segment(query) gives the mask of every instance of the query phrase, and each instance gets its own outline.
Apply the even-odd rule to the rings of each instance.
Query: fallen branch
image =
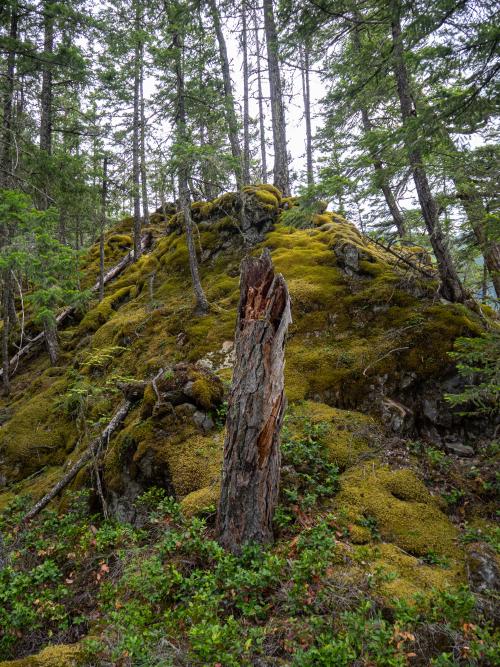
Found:
[[[10,360],[9,364],[10,368],[17,368],[20,359],[27,356],[40,344],[45,340],[45,331],[38,334],[19,350]],[[122,260],[108,271],[104,277],[104,284],[106,284],[116,277],[132,262],[134,254],[132,249]],[[56,316],[56,326],[58,327],[70,316],[75,312],[75,306],[69,306]],[[150,246],[152,239],[152,234],[149,232],[141,238],[141,252]],[[90,291],[95,294],[99,289],[99,281],[91,287]],[[3,374],[3,369],[0,368],[0,378]]]
[[[102,445],[107,443],[110,437],[124,419],[130,410],[133,403],[129,400],[125,400],[121,404],[106,427],[98,437],[91,442],[83,454],[69,470],[46,495],[41,498],[24,517],[22,521],[24,523],[28,522],[35,516],[58,494],[71,482],[82,468],[99,452]]]
[[[396,252],[376,239],[368,236],[364,236],[368,241],[374,243],[385,250],[387,252],[406,264],[416,271],[417,271],[429,278],[436,279],[437,275],[417,265],[401,254]]]

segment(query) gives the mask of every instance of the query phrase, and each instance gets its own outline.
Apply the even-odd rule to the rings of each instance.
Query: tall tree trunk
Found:
[[[235,163],[235,175],[237,186],[240,189],[242,185],[242,157],[240,143],[238,133],[238,124],[234,101],[230,70],[229,60],[225,38],[222,30],[219,11],[216,0],[208,0],[219,48],[220,63],[223,77],[225,104],[226,116],[226,120],[228,127],[228,135],[230,143],[232,156]]]
[[[395,226],[398,232],[399,237],[403,238],[405,234],[405,227],[403,215],[398,205],[385,171],[383,163],[370,141],[368,150],[370,155],[375,173],[375,182],[377,186],[382,192]],[[363,102],[358,106],[361,114],[363,130],[366,136],[373,131],[373,125],[370,118],[367,106]],[[353,43],[358,56],[361,58],[361,43],[359,31],[359,15],[357,15],[358,20],[352,33]]]
[[[141,181],[142,201],[143,219],[145,224],[149,224],[149,210],[147,186],[146,155],[146,132],[145,109],[145,104],[143,87],[144,71],[144,45],[141,41],[140,48],[140,134],[140,163]]]
[[[264,14],[264,21],[267,49],[272,118],[274,153],[274,185],[285,194],[290,194],[285,116],[281,76],[278,54],[278,40],[273,8],[273,0],[263,0]]]
[[[234,553],[238,553],[246,542],[272,542],[272,520],[278,497],[280,469],[280,431],[286,405],[284,390],[284,358],[285,338],[291,318],[288,288],[282,276],[274,272],[269,250],[266,249],[260,258],[247,257],[241,262],[240,297],[235,337],[236,358],[229,401],[222,476],[221,493],[218,510],[217,527],[220,543]]]
[[[99,301],[102,301],[104,297],[104,263],[105,259],[104,246],[104,237],[106,221],[107,191],[107,155],[103,159],[103,173],[101,193],[100,229],[100,242],[99,246],[100,254],[99,287]]]
[[[135,24],[136,40],[134,56],[133,110],[132,158],[133,219],[134,261],[138,260],[141,254],[141,215],[140,192],[140,68],[140,59],[141,47],[138,35],[141,28],[141,9],[139,0],[135,0]]]
[[[304,113],[306,133],[306,169],[308,186],[312,186],[314,183],[312,145],[311,114],[310,99],[309,61],[309,47],[306,42],[300,49],[300,63],[303,98]]]
[[[410,81],[405,61],[400,18],[400,0],[391,0],[391,23],[393,54],[393,64],[404,130],[404,140],[422,213],[437,262],[441,283],[441,294],[447,299],[454,302],[462,302],[467,298],[460,280],[440,226],[437,205],[431,191],[422,157],[418,144],[419,137],[414,135],[417,131],[413,122],[416,116],[411,94]]]
[[[246,0],[242,0],[241,10],[242,22],[242,42],[243,64],[243,180],[244,184],[250,184],[250,135],[249,126],[250,122],[249,113],[249,74],[248,51],[248,37]]]
[[[261,63],[261,50],[257,13],[255,6],[254,5],[253,12],[254,32],[255,36],[256,50],[257,80],[258,88],[259,123],[259,129],[261,156],[261,179],[263,183],[267,183],[267,171],[268,173],[267,163],[265,129],[265,119],[263,93]]]
[[[208,313],[209,305],[203,290],[200,279],[193,232],[193,224],[191,216],[191,204],[188,184],[189,178],[189,170],[187,162],[183,161],[178,169],[179,205],[183,214],[191,275],[196,301],[196,311],[200,314]],[[181,145],[186,142],[186,125],[185,90],[183,64],[183,41],[176,27],[174,27],[172,33],[174,49],[176,49],[175,60],[176,90],[177,103],[176,126],[178,140]]]
[[[53,98],[52,79],[53,81],[53,66],[51,62],[54,50],[54,18],[49,0],[44,0],[43,7],[44,41],[44,50],[43,50],[44,62],[42,68],[41,109],[40,134],[40,149],[50,155],[52,151],[52,136],[53,112],[52,108]]]
[[[8,187],[12,163],[11,153],[13,125],[12,121],[13,113],[13,104],[15,81],[15,72],[16,54],[14,45],[7,53],[5,76],[5,83],[3,101],[2,106],[3,110],[1,134],[0,139],[0,188]],[[18,11],[17,2],[13,2],[11,9],[9,37],[14,43],[17,38],[18,34]]]

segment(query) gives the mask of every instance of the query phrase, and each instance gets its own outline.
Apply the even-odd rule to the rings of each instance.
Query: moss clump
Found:
[[[276,187],[274,186],[275,185],[258,183],[254,187],[259,191],[265,191],[270,193],[279,201],[277,202],[281,202],[282,198],[282,194],[280,190]]]
[[[128,298],[134,294],[134,287],[129,285],[115,290],[112,294],[104,298],[98,305],[93,308],[85,315],[80,324],[79,329],[80,334],[95,332],[101,326],[107,322],[111,316],[114,310]]]
[[[377,529],[384,540],[392,543],[414,556],[424,556],[432,551],[441,556],[452,557],[457,555],[457,530],[439,508],[438,502],[410,469],[392,470],[385,466],[375,463],[365,463],[349,470],[341,477],[341,490],[335,501],[336,507],[343,510],[354,524],[367,518],[375,523]]]
[[[82,656],[82,650],[79,644],[69,645],[58,644],[47,647],[37,654],[16,660],[0,662],[0,667],[77,667]]]
[[[206,410],[210,410],[215,408],[221,403],[223,396],[223,388],[221,383],[214,378],[208,376],[200,372],[193,371],[190,375],[190,379],[191,383],[189,392],[195,403],[202,408]]]
[[[463,568],[461,564],[451,563],[445,567],[427,565],[417,558],[403,551],[393,544],[384,543],[376,546],[374,560],[370,562],[369,568],[375,578],[380,593],[390,599],[396,598],[410,600],[417,593],[429,593],[433,590],[442,590],[449,587],[455,587],[463,583]]]
[[[205,513],[208,510],[216,507],[217,505],[220,493],[220,484],[214,484],[190,493],[183,498],[180,504],[183,514],[187,517]]]

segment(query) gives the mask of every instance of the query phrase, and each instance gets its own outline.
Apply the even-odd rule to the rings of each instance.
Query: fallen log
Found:
[[[98,454],[103,444],[107,444],[110,437],[124,419],[132,407],[133,402],[129,400],[125,400],[121,404],[106,427],[98,437],[92,441],[82,455],[52,489],[33,506],[22,519],[23,524],[29,521],[36,515],[58,494],[73,480],[78,473],[94,456]]]
[[[284,279],[280,273],[275,275],[269,251],[265,250],[260,258],[247,257],[241,262],[240,297],[235,337],[235,363],[228,410],[221,489],[217,520],[218,537],[222,546],[234,553],[239,553],[246,542],[272,542],[272,520],[278,497],[280,470],[280,432],[286,405],[284,390],[284,356],[285,338],[291,318],[289,293]]]
[[[32,353],[34,349],[45,340],[45,332],[43,331],[38,334],[22,347],[18,351],[9,361],[9,368],[15,368],[21,359]],[[116,277],[132,262],[134,254],[132,249],[124,258],[107,272],[104,277],[104,285],[108,283]],[[68,306],[56,316],[56,324],[57,328],[76,311],[74,306]],[[143,251],[151,245],[153,235],[149,232],[141,238],[141,247]],[[91,293],[96,293],[99,289],[100,283],[98,280],[90,289]],[[3,369],[0,367],[0,378],[3,374]]]

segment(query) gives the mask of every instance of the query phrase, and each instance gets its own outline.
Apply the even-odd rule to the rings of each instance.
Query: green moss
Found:
[[[46,466],[62,464],[75,444],[77,436],[75,427],[56,406],[59,397],[65,392],[67,385],[66,379],[53,381],[48,388],[44,388],[30,398],[25,398],[15,405],[12,418],[0,427],[0,450],[3,460],[2,468],[8,468],[8,479],[21,479]]]
[[[96,306],[90,309],[81,322],[79,328],[80,335],[86,333],[95,331],[109,320],[115,308],[117,307],[134,293],[134,288],[131,286],[125,286],[115,290],[111,295],[106,297]]]
[[[449,587],[455,587],[463,583],[464,573],[462,564],[454,562],[447,567],[426,565],[419,559],[404,552],[395,545],[386,543],[378,545],[375,551],[375,559],[370,563],[369,568],[375,578],[379,592],[387,598],[392,599],[396,598],[410,600],[415,594],[430,593],[434,590],[443,590]]]
[[[219,499],[220,491],[220,484],[213,484],[213,485],[199,489],[190,493],[183,498],[180,504],[183,514],[188,517],[204,513],[208,510],[216,507]]]
[[[79,644],[69,645],[58,644],[47,647],[37,654],[16,660],[0,662],[0,667],[77,667],[82,656],[82,650]]]
[[[424,556],[431,551],[445,557],[455,557],[458,553],[457,539],[458,535],[456,528],[440,510],[438,501],[432,497],[424,485],[410,469],[394,470],[376,463],[365,463],[348,470],[341,478],[341,489],[335,501],[335,506],[347,513],[352,523],[356,523],[364,517],[371,517],[375,522],[382,539],[395,545],[414,556]]]
[[[221,403],[223,396],[223,390],[221,382],[216,382],[203,373],[193,372],[190,377],[192,384],[190,392],[196,404],[208,411],[215,408]]]
[[[260,191],[266,191],[270,193],[280,202],[282,199],[282,194],[280,190],[276,187],[274,186],[275,185],[259,183],[255,185],[255,188]]]

